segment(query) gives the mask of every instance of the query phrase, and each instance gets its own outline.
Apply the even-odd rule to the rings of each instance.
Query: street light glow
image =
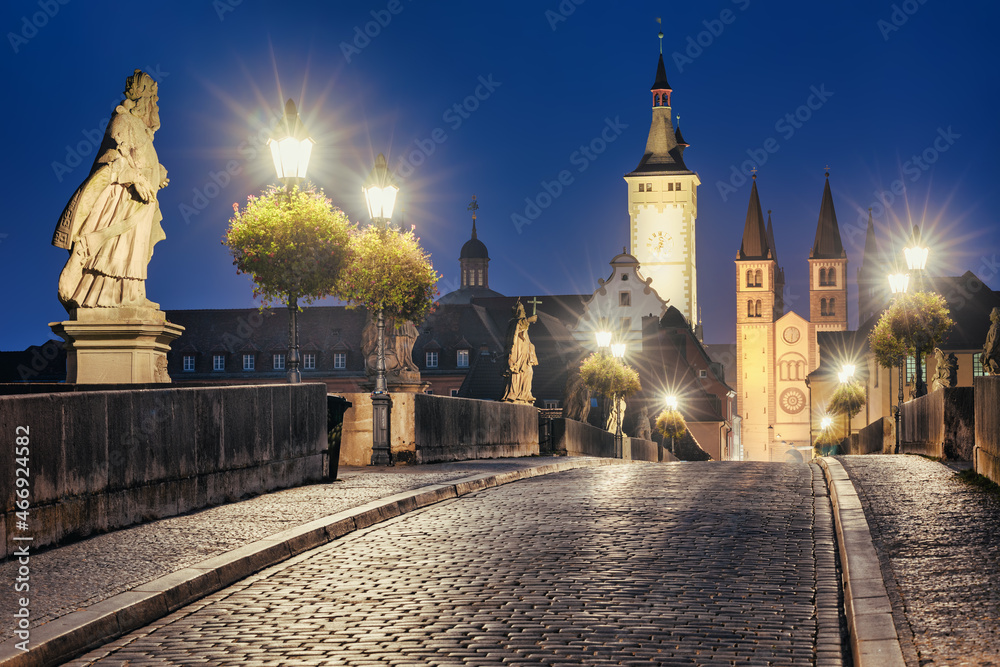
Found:
[[[597,344],[599,348],[606,348],[610,346],[612,334],[610,331],[602,330],[596,332],[596,338]]]
[[[833,421],[832,417],[828,416],[824,416],[821,421],[821,428],[825,430],[832,425]]]
[[[666,404],[668,408],[672,410],[676,410],[678,406],[678,401],[676,395],[670,395],[666,397]]]
[[[929,248],[922,244],[920,236],[919,227],[914,226],[910,247],[904,248],[904,254],[908,267],[912,271],[924,270],[928,258]]]
[[[624,357],[626,350],[626,343],[617,343],[611,345],[611,349],[613,357],[617,359],[621,359]]]
[[[895,273],[888,276],[891,292],[894,294],[901,294],[907,291],[909,280],[909,274],[905,273]]]
[[[393,214],[396,198],[400,188],[395,185],[389,172],[384,154],[380,153],[377,157],[372,171],[367,182],[363,187],[364,194],[370,218],[379,223],[390,220]]]
[[[311,155],[311,151],[315,142],[309,136],[299,117],[294,101],[290,99],[286,102],[284,118],[280,121],[268,141],[277,177],[286,185],[290,185],[304,179]]]

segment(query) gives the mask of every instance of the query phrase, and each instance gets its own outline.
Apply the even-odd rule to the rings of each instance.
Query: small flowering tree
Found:
[[[238,272],[249,275],[254,284],[253,295],[261,299],[263,308],[281,301],[296,309],[300,299],[307,303],[334,294],[337,281],[350,260],[349,230],[350,224],[346,215],[331,203],[320,190],[293,188],[289,191],[271,186],[259,196],[250,196],[242,210],[237,203],[233,205],[234,214],[222,243],[228,247]]]
[[[836,415],[846,415],[848,427],[848,436],[850,436],[850,428],[851,420],[859,413],[866,403],[865,390],[859,382],[851,381],[852,382],[841,383],[834,392],[827,406],[827,412]]]
[[[637,372],[617,359],[603,352],[591,354],[580,366],[580,376],[585,386],[593,393],[603,397],[614,399],[614,431],[617,437],[620,433],[620,427],[624,416],[618,400],[626,398],[641,390],[640,380]]]
[[[686,423],[682,415],[678,410],[669,408],[663,410],[658,416],[655,423],[656,429],[662,436],[671,438],[671,454],[675,451],[674,443],[675,439],[684,435],[687,431]]]
[[[923,386],[921,357],[940,344],[954,323],[950,316],[947,304],[941,295],[929,292],[916,292],[900,295],[883,314],[869,336],[869,344],[878,363],[886,368],[899,364],[908,356],[915,355],[916,363],[918,395],[925,393]]]
[[[380,312],[398,322],[403,320],[422,321],[431,310],[439,276],[434,270],[429,257],[421,247],[412,229],[403,233],[373,225],[354,230],[351,235],[352,262],[349,270],[342,274],[336,288],[339,297],[353,306],[363,305],[372,313]]]

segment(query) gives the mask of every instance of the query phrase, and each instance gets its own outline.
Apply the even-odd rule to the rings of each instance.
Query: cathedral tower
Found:
[[[461,287],[473,287],[489,289],[489,282],[488,265],[490,260],[487,249],[484,243],[478,239],[476,225],[478,205],[474,194],[468,209],[472,211],[472,231],[470,240],[463,245],[460,254]]]
[[[859,329],[869,320],[886,307],[888,300],[887,280],[886,275],[889,271],[886,261],[879,249],[876,240],[870,208],[862,263],[857,275],[858,291],[858,310],[859,316],[858,325]]]
[[[741,246],[736,258],[737,328],[737,396],[739,414],[742,418],[742,438],[747,458],[754,460],[766,460],[768,455],[765,449],[770,439],[767,426],[774,424],[776,387],[775,368],[775,323],[781,316],[784,281],[783,272],[777,263],[771,225],[765,226],[754,174]]]
[[[628,186],[631,254],[639,260],[643,273],[652,279],[652,286],[660,296],[682,313],[692,328],[700,329],[697,298],[696,250],[697,186],[701,184],[698,175],[685,166],[683,154],[688,145],[672,121],[671,99],[672,90],[667,80],[661,49],[654,82],[652,86],[652,120],[644,155],[635,169],[624,176]]]
[[[829,173],[827,171],[815,239],[809,258],[810,309],[811,345],[815,346],[816,331],[839,331],[847,329],[847,256],[843,246],[829,184]],[[811,350],[810,358],[818,359],[815,350]]]

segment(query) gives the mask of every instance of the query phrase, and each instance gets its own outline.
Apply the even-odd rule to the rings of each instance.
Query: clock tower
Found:
[[[668,304],[678,309],[696,332],[701,332],[697,298],[696,248],[697,188],[700,183],[699,176],[685,166],[683,154],[688,145],[681,134],[679,124],[674,128],[671,105],[672,90],[667,80],[661,48],[655,80],[652,86],[652,120],[644,155],[635,169],[624,176],[628,187],[631,255],[638,259],[644,275],[652,279],[651,286]]]

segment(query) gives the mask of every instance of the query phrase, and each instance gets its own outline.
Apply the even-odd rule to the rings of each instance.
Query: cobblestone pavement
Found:
[[[908,665],[1000,665],[1000,496],[962,482],[951,468],[917,456],[838,456],[852,480],[864,507],[893,608],[894,621]]]
[[[562,665],[841,664],[838,591],[829,500],[819,466],[746,463],[688,463],[679,465],[647,464],[576,470],[505,485],[434,505],[351,535],[262,572],[68,664],[113,666],[164,665]]]
[[[31,555],[31,599],[32,627],[118,594],[164,575],[292,527],[396,493],[479,474],[527,468],[565,460],[551,457],[528,457],[387,468],[340,467],[337,482],[307,486],[280,491],[238,502],[99,535],[82,541]],[[0,595],[0,618],[12,619],[18,595]],[[14,582],[17,575],[17,561],[0,562],[0,582]],[[13,623],[0,623],[0,642],[13,636]]]

